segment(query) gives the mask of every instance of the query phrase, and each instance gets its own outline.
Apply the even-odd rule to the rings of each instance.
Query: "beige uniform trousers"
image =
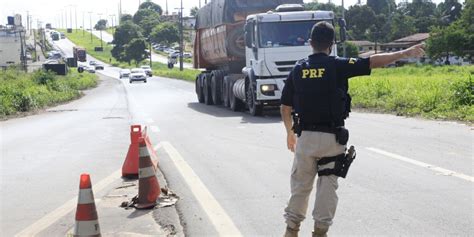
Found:
[[[297,142],[295,155],[291,175],[291,196],[284,214],[286,222],[289,226],[295,226],[304,220],[307,212],[309,196],[312,190],[317,172],[317,162],[323,157],[331,157],[345,152],[345,146],[337,143],[334,134],[319,132],[307,131],[303,131]],[[329,227],[332,223],[335,213],[338,201],[338,197],[336,191],[338,187],[337,176],[333,175],[318,177],[316,188],[316,197],[314,209],[312,214],[317,227]],[[324,169],[334,167],[334,162],[324,165]]]

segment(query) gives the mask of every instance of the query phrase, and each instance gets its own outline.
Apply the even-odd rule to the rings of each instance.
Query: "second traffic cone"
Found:
[[[138,140],[142,135],[141,126],[139,125],[133,125],[132,124],[130,133],[131,141],[126,158],[123,164],[122,169],[122,177],[132,178],[136,178],[138,175],[139,152],[139,147]]]
[[[73,234],[75,237],[86,236],[101,237],[97,213],[93,194],[92,187],[89,174],[81,174],[80,181],[80,187],[78,201],[75,218],[75,225]]]
[[[153,160],[155,165],[156,165],[157,157],[156,151],[155,150],[147,133],[147,126],[145,126],[142,132],[142,137],[144,137],[145,141],[146,144],[148,148],[151,152],[150,156],[151,154],[152,162]]]
[[[135,208],[140,209],[153,208],[156,204],[156,202],[161,192],[160,186],[158,180],[156,176],[156,170],[151,159],[145,140],[142,136],[139,140],[140,157],[139,162],[139,182],[138,189],[139,187],[138,202]]]

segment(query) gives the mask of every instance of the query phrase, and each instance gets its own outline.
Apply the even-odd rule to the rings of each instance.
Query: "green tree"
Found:
[[[438,16],[442,23],[448,25],[458,19],[461,15],[462,8],[462,4],[459,3],[458,0],[445,0],[444,2],[440,3],[437,7],[436,11]]]
[[[376,15],[383,14],[388,15],[396,9],[396,5],[394,0],[367,0],[367,6],[368,6],[374,11]]]
[[[462,10],[460,18],[450,25],[446,27],[435,27],[430,33],[430,37],[427,42],[427,51],[431,58],[439,58],[444,56],[448,57],[450,53],[460,56],[463,56],[474,53],[474,1],[470,0],[466,0],[464,9]]]
[[[130,63],[130,59],[126,53],[126,45],[134,39],[141,38],[143,37],[140,27],[131,21],[125,21],[120,24],[116,29],[114,34],[114,38],[113,42],[114,46],[111,52],[113,57],[119,61],[126,62]]]
[[[354,5],[349,8],[345,16],[347,24],[347,28],[350,32],[351,37],[358,40],[363,40],[368,38],[369,28],[375,26],[376,18],[374,11],[369,7],[365,5],[359,6],[361,5]]]
[[[126,21],[132,21],[133,19],[132,15],[128,14],[122,14],[121,19],[120,17],[120,22],[121,24]]]
[[[144,37],[148,38],[153,28],[160,23],[160,16],[156,11],[149,9],[141,9],[137,11],[133,17],[133,22],[141,27]]]
[[[146,42],[144,38],[135,38],[130,41],[130,43],[126,44],[124,48],[124,52],[126,60],[130,65],[130,61],[134,60],[137,67],[140,63],[140,62],[147,58],[147,54],[145,50],[147,49],[146,44]]]
[[[103,19],[102,19],[98,21],[94,27],[95,30],[105,30],[107,27],[107,20]]]
[[[342,6],[336,6],[335,4],[331,3],[320,3],[315,0],[312,1],[314,2],[306,3],[304,5],[305,9],[308,10],[318,10],[333,11],[336,15],[341,16],[342,14]]]
[[[146,17],[141,21],[139,25],[142,29],[143,34],[145,38],[149,38],[150,35],[154,27],[161,23],[159,16],[158,18],[157,15],[152,15]]]
[[[160,16],[156,11],[149,9],[139,9],[133,16],[133,22],[138,25],[140,25],[140,24],[145,18],[150,17],[154,17],[159,18]]]
[[[161,6],[149,0],[148,0],[144,2],[139,6],[139,9],[147,9],[152,10],[159,14],[160,15],[162,15],[162,11],[163,13]]]
[[[161,43],[168,45],[179,41],[179,32],[177,27],[176,24],[169,22],[164,22],[154,27],[150,35],[150,37],[154,42]]]
[[[190,16],[195,17],[197,16],[197,11],[198,13],[199,8],[195,6],[196,7],[191,8],[190,12]]]
[[[344,43],[346,47],[346,57],[358,57],[359,53],[359,51],[356,45],[353,44],[348,42],[344,42]],[[342,57],[343,55],[343,49],[342,44],[338,44],[337,47],[338,52],[338,56]]]
[[[414,25],[414,21],[413,17],[405,15],[399,13],[395,13],[395,14],[392,18],[390,28],[390,34],[389,36],[390,40],[393,40],[405,37],[410,35],[416,32],[416,29]]]

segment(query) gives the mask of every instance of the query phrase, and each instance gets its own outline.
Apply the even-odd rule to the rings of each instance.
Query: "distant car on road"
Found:
[[[98,63],[97,62],[94,66],[95,68],[95,70],[104,70],[104,66],[102,64]]]
[[[150,66],[144,65],[143,64],[140,68],[144,70],[147,76],[151,77],[152,75],[152,68],[151,70]]]
[[[129,69],[122,69],[121,71],[120,69],[119,75],[120,79],[124,78],[124,77],[128,78],[130,76],[131,72]]]
[[[134,81],[144,81],[146,84],[147,80],[147,77],[144,70],[140,68],[135,68],[131,70],[131,73],[129,77],[129,83],[132,83]]]
[[[87,66],[87,64],[84,68],[84,70],[90,73],[95,73],[95,68],[91,66]]]
[[[60,33],[60,37],[61,39],[65,39],[66,38],[64,33]]]
[[[89,65],[95,65],[98,63],[95,61],[91,60],[90,62],[89,60]]]
[[[192,53],[188,52],[184,52],[183,55],[184,58],[192,58]]]

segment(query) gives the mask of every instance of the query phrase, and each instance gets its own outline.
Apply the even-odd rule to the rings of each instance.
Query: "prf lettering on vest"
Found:
[[[305,79],[309,78],[310,79],[316,79],[321,78],[323,77],[325,72],[325,68],[319,68],[315,69],[303,69],[302,72],[302,78]]]

